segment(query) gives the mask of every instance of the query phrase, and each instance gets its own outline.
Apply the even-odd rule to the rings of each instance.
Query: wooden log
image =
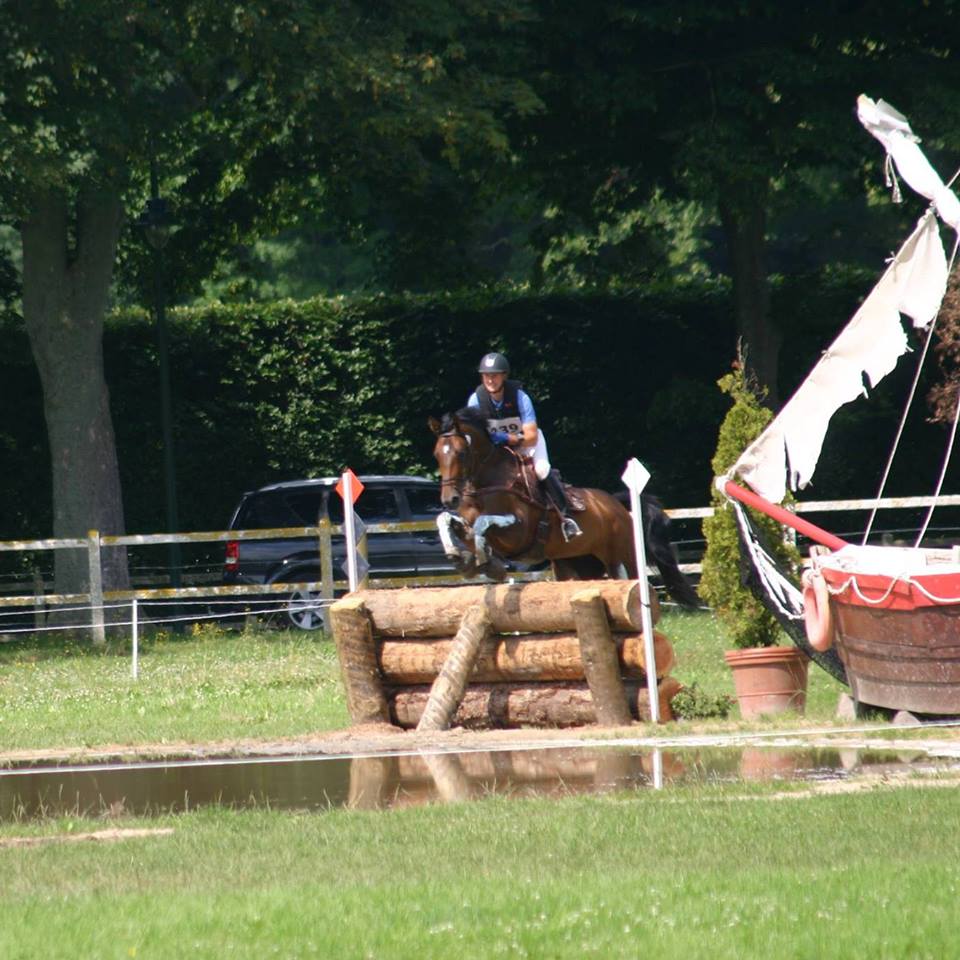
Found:
[[[476,684],[468,687],[454,718],[454,725],[472,729],[535,727],[568,727],[596,724],[596,714],[587,682],[567,682],[563,683],[493,684]],[[429,697],[429,687],[417,686],[387,690],[392,721],[402,728],[415,728]],[[651,720],[647,686],[636,681],[629,681],[624,685],[632,716],[643,721]],[[682,687],[673,677],[665,677],[658,686],[660,721],[666,722],[674,718],[668,702]]]
[[[467,610],[463,615],[458,632],[452,643],[451,649],[438,676],[432,685],[428,702],[418,723],[417,729],[423,731],[447,730],[465,691],[480,648],[490,638],[491,628],[489,617],[483,604],[478,603]]]
[[[659,719],[661,723],[672,721],[675,717],[670,702],[674,696],[683,689],[683,684],[671,676],[667,676],[660,679],[657,686],[659,707]],[[651,719],[649,708],[649,696],[645,700],[645,714],[638,708],[638,718],[647,721]]]
[[[389,712],[375,652],[371,622],[362,597],[348,596],[330,606],[331,625],[346,693],[348,711],[353,724],[376,723],[389,723]]]
[[[496,636],[481,648],[470,678],[472,682],[506,682],[584,680],[584,674],[578,638],[575,633]],[[375,639],[378,663],[385,681],[393,685],[433,683],[453,645],[453,638],[419,638],[405,639]],[[646,675],[645,650],[642,633],[614,633],[612,638],[624,677],[643,679]],[[655,631],[654,642],[657,677],[666,676],[675,666],[675,654],[671,643],[665,635]]]
[[[477,603],[485,604],[494,632],[501,633],[518,632],[529,633],[571,631],[575,629],[569,598],[580,590],[595,586],[600,592],[612,630],[628,631],[642,629],[640,592],[637,581],[602,580],[598,581],[546,581],[518,584],[498,584],[449,587],[423,587],[358,591],[349,596],[363,600],[369,610],[377,635],[400,637],[450,637],[456,632],[464,612]],[[652,613],[656,621],[658,610],[654,598]]]
[[[598,723],[607,726],[627,725],[632,721],[625,694],[615,647],[613,643],[604,605],[598,590],[591,588],[575,593],[570,599],[578,636],[584,672],[592,697]]]

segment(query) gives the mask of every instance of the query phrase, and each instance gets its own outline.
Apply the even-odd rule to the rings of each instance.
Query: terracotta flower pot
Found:
[[[807,657],[796,648],[775,646],[734,650],[725,652],[725,658],[732,670],[735,690],[742,719],[749,719],[765,715],[775,715],[790,711],[804,714],[807,682]]]

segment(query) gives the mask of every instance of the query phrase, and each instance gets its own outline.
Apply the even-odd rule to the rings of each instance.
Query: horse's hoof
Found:
[[[477,576],[478,572],[476,561],[472,554],[458,556],[454,560],[454,566],[456,571],[462,576],[466,578],[471,578]]]
[[[505,564],[497,558],[491,558],[486,565],[481,568],[483,574],[495,582],[503,582],[507,576],[507,572]]]

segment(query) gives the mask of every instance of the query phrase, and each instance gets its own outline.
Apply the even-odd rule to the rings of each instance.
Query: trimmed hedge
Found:
[[[681,296],[534,295],[500,291],[425,297],[385,297],[211,306],[171,311],[171,361],[180,521],[183,529],[208,529],[223,526],[241,491],[278,480],[337,473],[347,464],[358,472],[408,472],[431,476],[434,467],[426,417],[462,406],[477,381],[476,363],[489,348],[503,349],[533,398],[555,463],[572,482],[618,489],[624,462],[635,454],[651,469],[662,498],[674,505],[702,501],[709,478],[709,457],[723,405],[712,385],[728,364],[726,345],[733,340],[723,291],[703,290]],[[163,520],[158,373],[152,327],[146,314],[119,314],[109,321],[104,344],[130,530],[160,530]]]
[[[652,471],[651,490],[668,506],[696,506],[709,500],[712,455],[727,402],[715,385],[735,358],[736,342],[729,292],[722,284],[610,294],[583,292],[536,294],[507,287],[423,296],[378,296],[177,308],[169,312],[171,361],[180,526],[185,530],[222,529],[241,492],[269,482],[338,473],[347,464],[358,472],[434,473],[427,417],[461,406],[477,381],[476,362],[489,349],[503,349],[532,396],[555,463],[570,482],[618,490],[625,461],[635,455]],[[162,532],[164,517],[159,381],[153,325],[145,311],[124,311],[107,318],[104,351],[122,474],[128,531]],[[5,470],[0,472],[0,538],[45,535],[50,529],[49,464],[39,384],[22,324],[3,324],[6,348],[0,358],[0,396],[8,415],[0,431]],[[810,350],[830,339],[824,324],[839,325],[865,289],[862,276],[854,283],[806,284],[804,298],[786,281],[774,291],[774,312],[786,328],[808,338],[787,343],[784,361],[807,364]]]

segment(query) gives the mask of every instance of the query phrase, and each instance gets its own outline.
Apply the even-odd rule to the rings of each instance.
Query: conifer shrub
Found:
[[[706,546],[699,589],[700,596],[715,612],[727,629],[736,648],[773,646],[779,641],[781,630],[776,620],[743,582],[737,525],[732,505],[714,486],[711,490],[711,502],[715,512],[703,524]],[[718,381],[718,387],[734,401],[720,427],[716,452],[712,461],[713,476],[723,476],[772,419],[773,414],[764,404],[765,392],[746,372],[742,354],[735,363],[732,371]],[[774,546],[777,559],[788,564],[800,562],[796,547],[784,541],[782,526],[770,517],[750,510],[752,520],[766,536],[768,542]]]

